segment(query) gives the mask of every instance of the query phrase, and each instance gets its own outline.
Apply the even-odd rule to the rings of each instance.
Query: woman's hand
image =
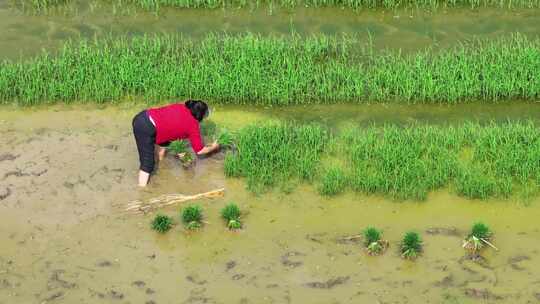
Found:
[[[216,141],[211,144],[206,146],[200,151],[196,154],[199,155],[203,155],[211,153],[216,151],[219,150],[220,146],[217,142],[218,141]]]

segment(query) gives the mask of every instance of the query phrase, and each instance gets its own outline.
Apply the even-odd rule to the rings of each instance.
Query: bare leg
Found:
[[[162,161],[164,158],[166,154],[166,150],[167,151],[165,147],[158,146],[158,157],[159,161]]]
[[[150,174],[141,170],[139,171],[139,175],[138,182],[140,187],[145,187],[148,183]]]

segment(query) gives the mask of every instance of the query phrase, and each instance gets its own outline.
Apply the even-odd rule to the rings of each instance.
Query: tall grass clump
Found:
[[[366,250],[369,255],[379,255],[383,253],[387,249],[389,245],[388,241],[382,239],[382,231],[376,228],[372,227],[368,227],[363,231],[364,245]]]
[[[321,182],[318,189],[319,193],[326,196],[330,196],[338,194],[344,191],[347,184],[347,178],[343,170],[339,167],[332,167],[328,169],[324,173],[321,178]]]
[[[452,186],[459,195],[469,198],[484,199],[495,197],[507,198],[518,189],[532,189],[540,173],[540,129],[531,122],[500,123],[483,126],[473,123],[458,127],[414,126],[405,127],[391,126],[360,128],[350,129],[341,134],[341,143],[346,150],[349,182],[353,190],[367,194],[384,194],[398,200],[408,199],[425,200],[429,192],[441,188]],[[464,159],[460,156],[465,149],[471,151],[472,157]]]
[[[173,225],[173,220],[171,217],[164,215],[159,214],[155,216],[156,217],[152,220],[151,225],[152,229],[160,233],[165,233],[171,229]]]
[[[202,207],[198,205],[190,205],[182,209],[181,216],[182,221],[187,229],[190,230],[196,230],[202,227],[202,222],[203,216],[202,212]]]
[[[297,180],[311,182],[316,174],[322,152],[329,135],[325,129],[317,125],[298,125],[291,123],[283,123],[271,122],[260,125],[254,125],[243,128],[236,134],[236,141],[238,153],[227,155],[225,159],[225,171],[228,176],[243,177],[247,179],[248,189],[255,192],[262,192],[273,186],[291,183]]]
[[[485,224],[481,222],[477,222],[472,225],[471,231],[464,241],[463,246],[469,253],[473,257],[477,256],[482,249],[486,246],[489,246],[497,250],[498,250],[491,242],[493,233],[490,228]]]
[[[410,231],[406,232],[401,243],[401,256],[406,259],[413,260],[417,258],[421,253],[423,248],[423,244],[420,235],[416,232]]]
[[[66,44],[59,52],[53,54],[45,52],[34,58],[17,62],[5,61],[0,64],[0,103],[14,103],[25,105],[59,102],[90,102],[103,103],[129,98],[140,98],[153,102],[193,96],[202,96],[217,103],[275,105],[347,102],[359,103],[392,101],[407,103],[455,103],[476,100],[489,102],[514,99],[535,100],[540,97],[540,40],[526,38],[519,35],[492,41],[475,41],[444,51],[427,50],[409,55],[388,51],[375,52],[370,45],[354,37],[320,36],[306,38],[296,35],[281,37],[266,37],[250,34],[238,35],[210,34],[199,41],[184,37],[156,35],[151,37],[115,38]]]
[[[240,220],[241,214],[241,212],[239,208],[236,204],[232,203],[231,203],[227,205],[221,210],[221,215],[223,219],[227,222],[227,227],[231,230],[237,230],[242,228],[242,224]]]
[[[461,144],[459,135],[454,128],[440,128],[428,126],[416,126],[404,128],[389,126],[380,127],[372,127],[365,129],[352,129],[347,131],[342,135],[351,170],[351,179],[350,183],[354,190],[368,194],[379,193],[386,194],[397,200],[407,199],[425,200],[429,192],[442,187],[448,183],[454,175],[457,162],[457,152]]]

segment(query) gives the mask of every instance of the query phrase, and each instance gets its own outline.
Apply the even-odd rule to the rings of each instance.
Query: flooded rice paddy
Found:
[[[297,8],[293,10],[262,8],[253,10],[247,9],[185,9],[163,8],[157,13],[143,10],[133,7],[108,5],[103,2],[87,1],[76,1],[74,5],[62,6],[43,14],[37,14],[19,9],[8,1],[0,1],[0,26],[3,41],[0,45],[0,58],[13,60],[38,54],[44,49],[56,50],[69,40],[100,38],[112,36],[137,36],[157,34],[181,34],[196,38],[205,36],[210,32],[244,33],[248,31],[265,35],[280,35],[294,33],[306,36],[320,33],[331,35],[339,34],[356,35],[367,41],[371,39],[376,49],[400,49],[406,53],[427,47],[446,48],[474,38],[496,38],[518,32],[527,37],[537,37],[540,33],[540,9],[497,9],[483,8],[479,10],[461,9],[446,10],[442,9],[432,12],[421,9],[407,9],[394,11],[368,10],[357,11],[337,8]]]
[[[305,184],[288,195],[277,192],[256,196],[246,191],[243,180],[223,178],[222,155],[199,160],[194,168],[185,171],[171,155],[161,163],[151,186],[143,190],[136,188],[137,156],[130,128],[131,118],[142,106],[125,105],[101,109],[79,106],[24,109],[4,107],[0,109],[0,258],[0,303],[347,303],[535,303],[540,301],[540,231],[538,224],[540,201],[536,199],[528,204],[512,200],[471,201],[460,198],[447,191],[432,192],[426,202],[393,202],[377,196],[361,196],[350,193],[329,199],[319,196],[313,187]],[[326,116],[325,123],[338,128],[341,123],[418,123],[457,124],[467,121],[538,119],[540,105],[533,103],[515,103],[487,107],[473,104],[456,107],[382,105],[355,107],[344,105],[287,108],[287,113],[277,108],[248,110],[232,107],[219,107],[212,118],[216,123],[233,129],[257,121],[279,118],[314,121]],[[164,193],[196,193],[226,187],[225,198],[201,201],[207,223],[201,232],[186,233],[180,224],[163,236],[153,232],[149,226],[153,214],[134,216],[121,212],[128,201],[159,196]],[[461,241],[475,220],[488,222],[495,233],[495,243],[501,251],[487,250],[483,260],[473,261],[464,258]],[[391,245],[385,256],[369,257],[362,251],[360,242],[343,240],[347,236],[356,235],[368,225],[380,226]],[[421,232],[425,242],[425,252],[415,263],[399,258],[398,245],[402,233],[411,229]],[[219,210],[230,201],[236,202],[245,212],[243,231],[229,233],[219,216]],[[179,207],[170,207],[161,211],[179,221]]]

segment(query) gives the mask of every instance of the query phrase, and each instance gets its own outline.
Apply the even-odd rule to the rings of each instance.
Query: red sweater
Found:
[[[201,136],[199,123],[192,115],[189,109],[183,104],[173,104],[162,107],[147,109],[148,115],[155,124],[156,130],[156,144],[160,144],[179,139],[189,139],[193,150],[197,153],[203,148],[203,144]]]

